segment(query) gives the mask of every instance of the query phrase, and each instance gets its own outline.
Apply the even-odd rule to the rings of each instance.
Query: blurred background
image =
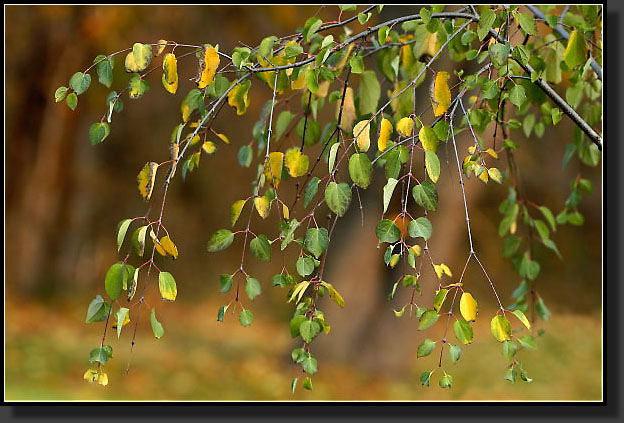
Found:
[[[153,279],[147,298],[166,330],[160,341],[152,336],[146,307],[142,312],[134,353],[130,355],[131,330],[125,329],[118,341],[112,329],[107,336],[115,356],[106,366],[110,384],[106,388],[83,381],[90,350],[100,344],[103,324],[84,324],[87,306],[97,293],[104,295],[104,276],[109,266],[119,259],[115,249],[117,223],[122,219],[145,214],[146,206],[136,191],[136,174],[147,161],[166,161],[171,130],[179,123],[179,104],[193,84],[195,66],[180,62],[180,88],[174,98],[160,87],[159,77],[148,79],[152,88],[140,101],[124,98],[125,110],[113,117],[110,137],[96,148],[89,144],[88,128],[104,114],[107,89],[93,78],[90,90],[80,96],[76,112],[54,102],[54,91],[75,72],[87,68],[95,56],[128,48],[135,42],[155,42],[160,38],[189,44],[218,43],[222,51],[230,52],[239,42],[256,46],[266,35],[289,36],[316,12],[324,22],[337,19],[338,6],[186,6],[5,6],[5,399],[12,400],[264,400],[287,399],[354,400],[601,400],[601,253],[601,168],[587,168],[575,156],[563,172],[560,167],[566,143],[572,140],[572,122],[565,118],[540,139],[525,139],[520,130],[511,135],[522,147],[515,156],[527,198],[558,213],[570,192],[569,183],[579,172],[594,183],[594,194],[584,197],[580,209],[586,219],[584,227],[563,226],[552,235],[565,261],[540,247],[534,250],[543,267],[536,286],[554,315],[547,323],[536,324],[546,332],[538,340],[538,351],[519,353],[533,384],[504,382],[505,361],[488,328],[495,301],[489,285],[473,261],[463,282],[480,303],[474,344],[464,347],[460,362],[445,367],[455,380],[451,390],[421,387],[418,376],[438,363],[434,357],[416,359],[416,348],[425,337],[439,338],[441,328],[418,333],[415,318],[395,318],[393,311],[409,301],[409,293],[400,287],[393,302],[385,300],[396,274],[386,269],[373,229],[380,215],[383,178],[378,175],[363,196],[364,222],[355,204],[335,229],[324,276],[346,299],[344,310],[324,298],[321,305],[332,328],[329,335],[320,335],[311,347],[320,364],[312,393],[300,388],[290,396],[290,379],[304,376],[289,356],[296,343],[288,334],[292,305],[285,302],[286,291],[270,287],[270,276],[281,269],[282,259],[267,264],[249,260],[245,269],[262,282],[263,294],[247,306],[255,315],[253,326],[244,329],[230,313],[222,324],[215,321],[218,307],[229,302],[232,294],[219,294],[219,273],[231,273],[240,262],[241,240],[222,253],[208,255],[205,243],[215,230],[229,226],[229,206],[247,195],[256,169],[237,166],[238,147],[249,142],[260,109],[272,92],[262,83],[253,81],[248,114],[238,118],[226,105],[214,129],[228,135],[232,145],[219,144],[216,156],[202,156],[201,165],[182,182],[176,178],[169,192],[164,221],[181,254],[178,260],[162,265],[176,277],[179,293],[175,304],[160,302]],[[466,184],[475,249],[493,279],[504,304],[512,304],[511,294],[520,280],[500,253],[498,204],[507,196],[507,185],[481,184],[472,177]],[[441,170],[439,211],[430,215],[435,229],[429,244],[434,258],[459,274],[469,252],[460,192],[452,160]],[[374,12],[371,24],[403,14],[417,13],[421,6],[385,7],[381,18]],[[117,56],[113,88],[119,91],[126,82],[122,56]],[[425,272],[421,280],[425,302],[434,287],[433,275]],[[274,222],[254,220],[251,227],[273,235]],[[335,105],[325,106],[330,119]],[[424,87],[422,107],[429,101]],[[438,66],[452,66],[446,57]],[[468,138],[457,140],[467,148]],[[130,374],[124,373],[131,358]]]

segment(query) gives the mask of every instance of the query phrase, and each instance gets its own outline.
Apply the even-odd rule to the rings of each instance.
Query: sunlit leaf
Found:
[[[177,288],[175,280],[172,274],[168,272],[159,272],[159,289],[162,299],[172,302],[175,301],[177,294]]]
[[[435,117],[443,115],[447,111],[450,106],[451,102],[451,95],[450,90],[448,84],[449,74],[444,71],[440,71],[436,73],[434,85],[432,100],[435,107],[434,109],[434,113]]]
[[[464,292],[461,297],[460,302],[460,311],[463,318],[467,321],[475,321],[478,314],[478,306],[476,301],[470,293]]]
[[[309,159],[307,155],[301,153],[301,151],[297,148],[290,148],[286,153],[284,159],[284,163],[289,173],[293,177],[299,177],[304,175],[307,173],[309,165]]]
[[[177,93],[178,83],[177,60],[174,54],[169,53],[164,56],[163,63],[163,69],[162,82],[164,87],[169,93],[173,94]]]
[[[393,128],[391,122],[387,119],[383,117],[380,127],[380,132],[378,140],[378,150],[382,153],[387,147],[387,142],[390,138],[393,132]]]
[[[260,197],[255,197],[254,200],[254,205],[259,215],[265,220],[268,216],[270,207],[270,203],[267,197],[266,196],[262,196]]]
[[[200,69],[199,75],[197,83],[199,89],[202,89],[213,83],[216,71],[218,67],[220,62],[220,58],[218,52],[213,46],[209,46],[204,49],[203,54],[201,58],[199,63]]]
[[[365,153],[370,147],[370,123],[367,119],[359,122],[354,126],[353,131],[353,135],[356,139],[356,142],[360,151]]]
[[[567,66],[572,69],[579,65],[584,63],[587,59],[587,54],[588,50],[587,43],[584,37],[584,33],[576,29],[570,32],[567,46],[563,54],[563,58]]]
[[[408,137],[412,136],[412,132],[414,123],[413,119],[412,119],[408,117],[403,117],[405,118],[400,119],[396,126],[397,131],[400,135],[404,137]]]

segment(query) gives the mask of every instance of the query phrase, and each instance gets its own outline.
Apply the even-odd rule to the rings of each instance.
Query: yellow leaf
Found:
[[[213,82],[215,75],[217,69],[220,62],[220,58],[217,51],[214,47],[210,46],[207,48],[205,48],[203,57],[200,61],[200,76],[197,83],[199,89],[202,89],[209,85]]]
[[[412,132],[414,123],[412,119],[408,117],[404,117],[398,122],[396,127],[397,131],[401,136],[406,137],[412,136]]]
[[[476,301],[470,293],[464,292],[461,297],[460,302],[460,311],[463,318],[467,321],[474,321],[478,313],[478,306]]]
[[[101,375],[100,373],[97,380],[98,384],[99,384],[103,386],[107,386],[108,382],[108,378],[106,373],[102,372]]]
[[[310,282],[308,281],[302,281],[296,285],[291,296],[287,302],[291,302],[295,297],[298,297],[296,303],[298,303],[301,299],[302,298],[305,291],[310,284]]]
[[[441,45],[438,41],[438,33],[436,32],[434,33],[429,35],[426,53],[427,53],[431,56],[434,56],[435,54],[439,49]]]
[[[329,81],[324,81],[319,84],[317,91],[313,94],[318,98],[323,98],[327,96],[330,83]]]
[[[282,204],[283,207],[282,212],[283,210],[283,215],[284,219],[289,220],[289,208],[284,204]]]
[[[174,54],[168,53],[163,60],[163,69],[162,82],[164,87],[169,93],[174,94],[176,93],[178,86],[177,60]]]
[[[122,327],[126,325],[130,322],[130,318],[129,313],[126,313],[124,317],[124,321],[122,323]],[[113,324],[112,328],[115,329],[117,329],[117,321],[114,321]]]
[[[421,142],[422,146],[425,151],[433,151],[434,153],[437,151],[438,143],[438,139],[436,134],[434,130],[427,125],[423,125],[419,131],[418,136]]]
[[[244,206],[247,200],[238,200],[232,204],[230,211],[230,216],[231,224],[233,227],[240,216],[242,209]]]
[[[483,171],[478,177],[481,181],[487,184],[489,179],[488,174],[490,172]]]
[[[165,236],[160,239],[160,244],[164,249],[166,253],[167,254],[171,255],[174,259],[177,259],[178,255],[178,251],[176,246],[172,241],[169,236]]]
[[[498,159],[498,154],[492,148],[488,148],[488,149],[484,151],[487,153],[491,156],[496,159]]]
[[[307,155],[301,153],[298,148],[291,148],[286,152],[285,159],[285,166],[287,167],[289,174],[293,177],[297,177],[305,175],[307,173],[309,165],[309,159]]]
[[[490,178],[499,184],[502,183],[502,175],[500,171],[496,168],[489,168],[487,172]]]
[[[265,162],[265,169],[264,174],[268,182],[273,182],[275,188],[278,188],[281,178],[282,171],[284,158],[284,153],[280,152],[273,152],[269,154],[269,166],[267,167]]]
[[[350,131],[356,118],[356,112],[355,108],[353,90],[350,86],[346,88],[344,102],[341,119],[341,128],[345,131]],[[336,119],[340,111],[340,106],[342,102],[339,100],[336,107]]]
[[[149,200],[152,193],[155,180],[156,174],[158,168],[158,164],[154,162],[148,162],[139,173],[137,177],[138,187],[139,191],[141,195],[145,200]]]
[[[515,234],[517,230],[517,221],[513,221],[510,226],[510,232],[511,234]]]
[[[157,41],[157,49],[156,56],[159,56],[164,50],[167,44],[167,40],[161,39]]]
[[[200,142],[200,136],[196,134],[190,141],[189,144],[189,146],[193,146]],[[192,134],[192,133],[188,135],[185,140],[189,140],[189,139]]]
[[[307,65],[305,68],[300,71],[298,76],[297,79],[292,81],[291,84],[291,89],[295,90],[299,90],[304,88],[307,86],[306,83],[306,74],[308,70],[308,69]]]
[[[442,263],[438,265],[434,264],[434,269],[437,276],[440,280],[442,278],[443,274],[445,274],[451,278],[452,274],[449,267],[445,264]]]
[[[357,144],[361,152],[367,152],[370,146],[370,126],[368,120],[364,120],[359,122],[354,126],[353,130],[353,134],[356,139]]]
[[[138,43],[135,43],[131,52],[128,53],[125,60],[125,66],[127,72],[139,72],[145,70],[149,64],[151,60],[152,56],[152,49],[151,45]]]
[[[476,149],[476,146],[474,145],[472,145],[468,147],[468,151],[471,155],[475,153]]]
[[[390,268],[394,268],[398,262],[400,258],[400,256],[399,254],[395,254],[393,255],[392,255],[389,261],[389,265],[392,267]]]
[[[92,369],[88,369],[84,374],[84,380],[89,381],[87,382],[93,383],[97,381],[98,379],[98,375],[97,371]]]
[[[230,142],[228,138],[225,134],[219,133],[217,133],[217,135],[224,143],[229,144],[230,144]]]
[[[329,292],[330,298],[333,301],[339,306],[343,308],[344,308],[345,304],[345,302],[342,296],[335,289],[332,285],[326,282],[322,281],[321,284],[322,285],[327,288]]]
[[[420,245],[416,244],[410,248],[413,252],[416,258],[420,256],[422,252],[422,248]]]
[[[235,107],[238,115],[243,115],[246,111],[248,107],[249,103],[249,88],[252,82],[248,81],[239,84],[232,88],[228,94],[228,104],[233,107]]]
[[[254,205],[259,215],[264,219],[268,218],[270,202],[266,196],[261,196],[263,197],[258,197],[254,198]]]
[[[167,254],[164,248],[160,245],[160,241],[153,238],[152,236],[154,242],[154,246],[156,250],[160,255],[164,256],[168,255]]]
[[[202,148],[207,154],[212,154],[216,151],[216,147],[214,143],[210,141],[207,141],[203,143]]]
[[[390,138],[393,132],[393,128],[391,123],[388,119],[384,118],[383,119],[380,126],[380,134],[378,140],[378,149],[381,153],[387,148],[387,142]]]
[[[434,109],[434,114],[436,117],[441,115],[445,113],[450,106],[451,102],[451,95],[449,87],[447,82],[449,78],[449,74],[445,71],[437,72],[434,84],[433,100],[435,111]]]
[[[125,62],[125,67],[127,72],[139,72],[139,69],[136,63],[134,55],[132,51],[126,55]]]

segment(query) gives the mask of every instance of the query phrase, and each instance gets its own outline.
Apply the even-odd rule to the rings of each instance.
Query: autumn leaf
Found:
[[[381,123],[380,128],[380,132],[378,140],[378,149],[381,153],[387,148],[387,142],[390,138],[392,134],[393,130],[392,124],[388,119],[384,118]]]
[[[139,173],[137,177],[138,187],[139,191],[141,195],[145,200],[149,200],[152,193],[155,180],[156,174],[158,168],[158,164],[154,162],[148,162]]]
[[[449,78],[449,74],[445,71],[437,72],[434,84],[433,91],[432,102],[434,106],[434,115],[437,117],[443,115],[447,111],[450,106],[451,102],[451,95],[449,87],[447,82]]]
[[[199,77],[197,83],[199,89],[202,89],[213,83],[216,71],[218,67],[220,62],[220,58],[217,51],[214,47],[209,45],[204,51],[203,57],[200,60],[200,70]]]
[[[370,146],[370,125],[368,120],[364,120],[359,122],[354,126],[353,130],[353,134],[356,139],[357,144],[361,152],[367,152]]]
[[[174,54],[168,53],[163,60],[163,69],[162,82],[164,87],[169,93],[174,94],[176,93],[178,86],[177,60]]]

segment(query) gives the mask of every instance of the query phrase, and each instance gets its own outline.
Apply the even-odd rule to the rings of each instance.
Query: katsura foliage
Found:
[[[500,379],[531,381],[518,358],[521,349],[537,349],[536,316],[546,321],[551,314],[539,292],[541,266],[534,251],[545,248],[561,259],[555,236],[562,225],[582,225],[585,219],[579,208],[583,195],[593,192],[592,182],[579,176],[573,180],[566,204],[536,204],[524,196],[513,155],[531,135],[544,138],[548,127],[570,117],[576,131],[562,158],[563,168],[573,159],[591,167],[600,164],[602,144],[602,8],[597,5],[564,7],[546,6],[433,5],[387,21],[382,6],[336,8],[337,21],[328,23],[315,16],[300,24],[299,32],[280,38],[269,35],[257,46],[227,46],[215,40],[197,46],[165,40],[137,43],[113,55],[98,55],[92,65],[74,74],[53,96],[74,111],[80,98],[96,80],[110,90],[101,120],[90,125],[89,140],[98,148],[116,135],[112,117],[123,110],[122,96],[134,101],[162,84],[165,94],[178,96],[180,120],[169,136],[155,139],[154,148],[136,177],[138,193],[152,213],[121,219],[117,229],[117,249],[123,257],[103,275],[106,299],[98,294],[87,307],[86,323],[105,322],[101,345],[91,351],[85,381],[109,384],[102,367],[113,357],[111,347],[105,343],[109,326],[121,337],[125,325],[134,322],[133,345],[148,283],[158,273],[158,291],[163,301],[175,302],[179,285],[166,268],[168,259],[178,259],[178,249],[165,225],[164,206],[171,183],[184,179],[225,145],[240,166],[258,168],[250,189],[232,204],[222,204],[231,213],[223,228],[206,237],[208,253],[217,253],[234,245],[242,251],[240,266],[225,271],[213,286],[230,300],[215,312],[220,323],[231,317],[245,327],[254,326],[253,302],[275,286],[294,312],[287,327],[297,344],[290,356],[304,374],[292,379],[292,393],[301,377],[304,389],[313,389],[311,376],[323,370],[313,353],[315,338],[330,335],[331,328],[319,306],[344,308],[350,299],[341,295],[341,281],[325,281],[325,263],[332,258],[332,236],[337,221],[349,213],[380,213],[363,208],[359,192],[381,186],[382,215],[375,227],[362,229],[376,234],[381,247],[379,257],[390,269],[404,263],[388,297],[392,301],[398,288],[411,291],[410,303],[395,306],[395,316],[411,316],[418,331],[445,326],[441,339],[426,338],[413,353],[423,362],[437,355],[432,369],[423,371],[418,382],[428,387],[433,376],[441,388],[452,388],[453,376],[447,373],[476,339],[473,326],[478,319],[489,320],[493,340],[501,344],[507,368]],[[507,197],[499,204],[502,259],[509,259],[520,281],[510,305],[504,306],[496,288],[496,276],[488,273],[473,243],[465,184],[491,184],[507,185]],[[469,244],[464,269],[451,269],[436,254],[436,229],[429,217],[447,204],[440,202],[438,182],[447,177],[458,178]],[[251,143],[241,144],[215,129],[223,106],[255,121]],[[269,262],[288,249],[299,254],[268,281],[250,276],[253,259]],[[482,299],[472,296],[472,272],[484,275],[493,295]],[[154,306],[149,317],[154,337],[160,340],[166,333]],[[260,116],[247,116],[251,95],[266,96]],[[253,233],[252,226],[265,220],[273,226],[269,234]],[[122,61],[128,77],[114,82],[112,69]],[[493,316],[479,316],[479,306],[488,303],[498,309]],[[198,76],[190,83],[178,77],[180,69],[189,69]],[[436,294],[422,298],[421,285],[433,285]],[[320,119],[322,108],[330,108],[333,118],[325,122]],[[555,160],[551,157],[539,156],[535,165]],[[450,59],[455,65],[444,68],[440,58]],[[287,194],[285,186],[295,187],[296,195]],[[443,147],[451,158],[440,160]],[[544,144],[563,142],[545,138]]]

